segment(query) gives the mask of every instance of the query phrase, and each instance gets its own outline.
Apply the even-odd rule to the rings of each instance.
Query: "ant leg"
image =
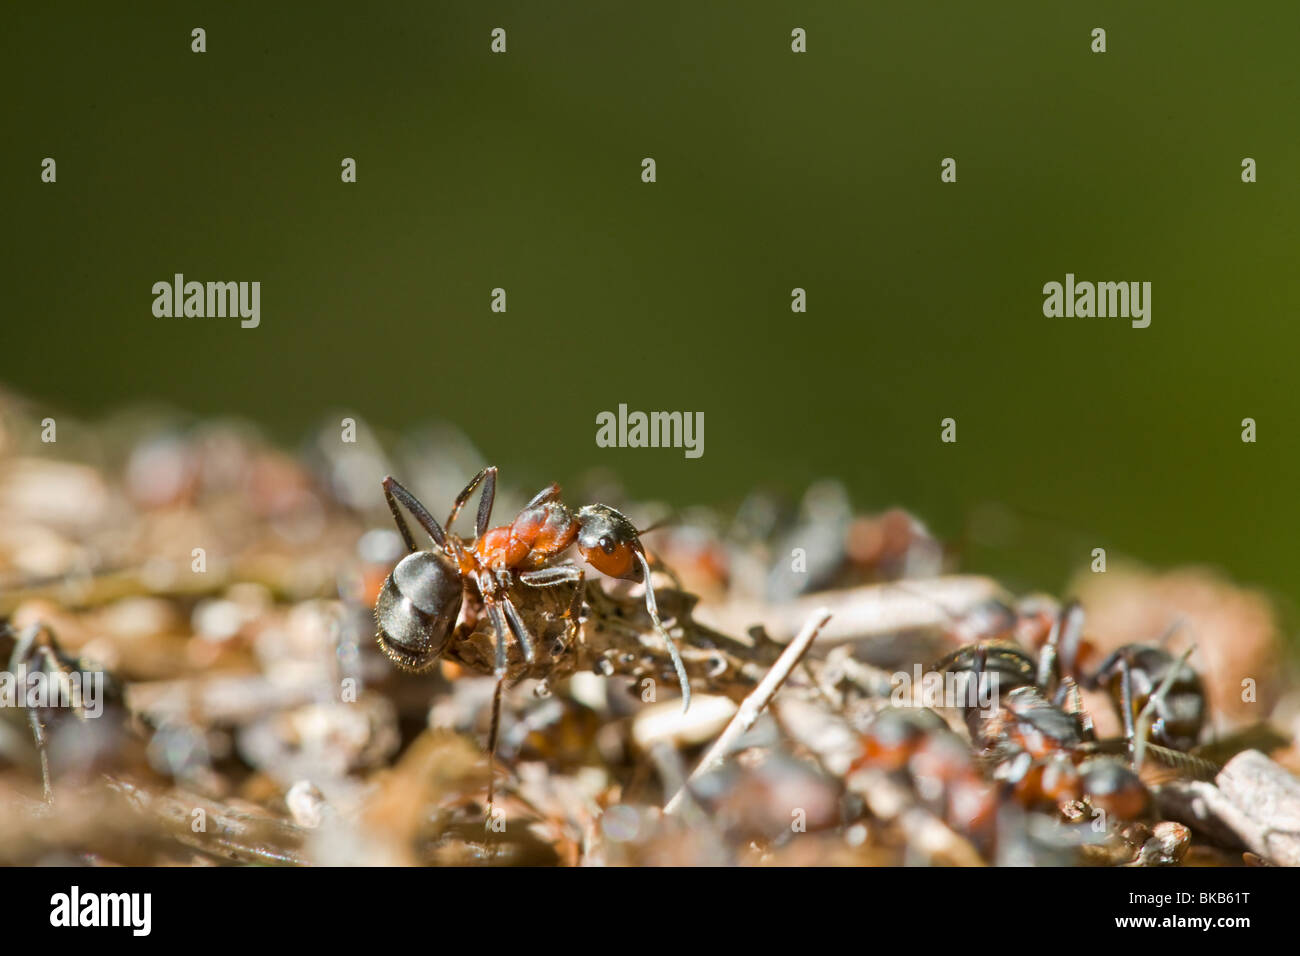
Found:
[[[530,586],[542,588],[554,586],[564,583],[581,580],[584,576],[582,569],[572,564],[561,564],[535,570],[520,572],[518,576],[520,581]]]
[[[494,465],[488,469],[476,517],[476,537],[482,537],[488,529],[495,497],[495,491],[497,470]]]
[[[445,525],[449,529],[479,484],[486,481],[479,509],[477,534],[481,536],[486,529],[486,522],[490,515],[495,493],[497,466],[488,466],[476,474],[456,498]]]
[[[1125,737],[1130,742],[1130,749],[1134,746],[1135,736],[1131,666],[1130,657],[1126,654],[1119,658],[1118,663],[1121,680],[1121,706],[1123,713],[1123,720]]]
[[[29,708],[27,715],[39,757],[42,777],[44,802],[48,805],[52,803],[52,782],[48,750],[44,726],[36,709]]]
[[[493,821],[495,789],[495,757],[499,734],[501,706],[505,677],[503,673],[497,680],[493,695],[488,747],[488,762],[489,778],[486,827],[490,827]]]
[[[507,664],[506,655],[506,642],[509,628],[502,610],[494,600],[485,599],[487,611],[495,632],[495,663],[494,672],[499,680],[504,679]]]
[[[1076,600],[1071,600],[1063,611],[1057,649],[1060,675],[1077,679],[1081,676],[1077,673],[1079,651],[1082,640],[1085,617],[1082,605]]]
[[[576,642],[581,622],[582,610],[585,598],[585,573],[580,569],[568,612],[568,618],[569,626],[566,632],[565,646],[560,653],[565,653]]]
[[[1044,646],[1039,658],[1036,679],[1036,683],[1044,692],[1050,696],[1055,694],[1058,688],[1059,668],[1059,641],[1063,623],[1064,611],[1052,624],[1047,641]]]
[[[442,528],[422,504],[416,498],[391,476],[386,476],[383,481],[383,487],[388,504],[409,551],[414,552],[418,550],[408,527],[397,506],[398,501],[407,508],[437,545],[445,550],[447,546],[447,540]]]
[[[1166,745],[1170,742],[1166,739],[1165,718],[1161,717],[1154,720],[1151,726],[1150,733],[1152,741],[1159,741],[1161,745]]]
[[[531,635],[524,621],[508,596],[485,598],[490,618],[497,635],[495,649],[495,673],[499,678],[505,675],[507,666],[506,647],[507,635],[513,635],[520,644],[525,660],[531,664],[535,657]]]
[[[501,600],[504,606],[506,618],[512,632],[520,644],[526,661],[530,663],[534,660],[533,644],[530,632],[511,599],[507,596]]]
[[[561,491],[560,486],[556,483],[552,483],[540,491],[524,506],[524,510],[558,498]]]
[[[1084,709],[1082,697],[1078,683],[1071,677],[1066,676],[1062,680],[1058,691],[1056,704],[1068,714],[1077,719],[1086,739],[1091,739],[1094,735],[1094,724],[1090,714]]]
[[[9,663],[9,669],[11,673],[16,671],[23,665],[35,657],[35,642],[40,633],[41,624],[32,624],[25,628],[17,635]]]
[[[647,559],[640,549],[633,549],[633,553],[640,564],[644,574],[646,607],[657,631],[666,643],[681,687],[683,700],[683,712],[689,709],[691,698],[690,685],[682,659],[674,641],[662,624],[659,615],[651,578],[651,568]]]
[[[564,583],[575,582],[575,587],[566,616],[568,624],[564,645],[558,653],[563,653],[573,642],[577,635],[585,592],[585,573],[582,568],[571,564],[564,564],[532,571],[523,572],[518,575],[521,582],[530,586],[542,588],[555,586]]]
[[[15,673],[21,668],[25,670],[27,665],[36,660],[43,652],[49,657],[49,649],[36,644],[43,630],[42,624],[34,623],[23,630],[16,640],[9,664],[10,673]],[[27,716],[40,763],[42,777],[44,802],[48,805],[52,803],[52,782],[47,742],[44,725],[36,708],[28,708]],[[52,643],[53,638],[50,634],[46,639]]]

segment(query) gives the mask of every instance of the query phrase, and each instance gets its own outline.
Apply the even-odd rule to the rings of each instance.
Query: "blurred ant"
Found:
[[[67,708],[54,705],[26,706],[27,686],[18,684],[18,700],[23,703],[40,763],[44,802],[52,803],[53,792],[46,721],[68,711],[83,720],[110,711],[117,715],[126,713],[125,689],[116,677],[86,660],[66,653],[48,627],[36,622],[17,632],[7,621],[0,621],[0,632],[11,638],[13,645],[8,664],[9,674],[39,675],[51,700],[66,699]],[[86,694],[81,688],[81,678],[94,674],[99,685]],[[97,713],[90,712],[86,705],[92,707]]]
[[[1156,716],[1150,730],[1152,740],[1165,747],[1179,751],[1189,751],[1197,745],[1206,717],[1206,693],[1199,674],[1183,660],[1179,660],[1162,647],[1153,645],[1129,644],[1114,651],[1090,678],[1090,687],[1106,687],[1124,722],[1126,734],[1133,736],[1135,719],[1150,703]],[[1165,695],[1156,697],[1156,690],[1168,680],[1170,684]]]
[[[559,500],[560,488],[553,482],[532,498],[509,525],[489,528],[495,494],[497,467],[490,466],[480,471],[456,498],[445,525],[448,530],[475,490],[482,484],[474,541],[468,542],[444,529],[418,499],[389,475],[382,481],[385,497],[408,551],[384,581],[375,608],[378,643],[390,659],[405,669],[422,670],[432,665],[453,641],[467,581],[474,583],[495,633],[495,690],[489,750],[495,751],[502,689],[507,675],[507,636],[513,636],[527,664],[535,660],[534,638],[509,593],[516,581],[538,589],[573,584],[565,638],[557,653],[563,653],[577,636],[585,589],[585,570],[572,563],[553,563],[574,544],[587,564],[609,577],[645,583],[645,605],[656,630],[667,646],[682,690],[683,710],[690,705],[690,684],[676,644],[660,620],[648,560],[637,529],[625,515],[604,504],[589,504],[573,513]],[[435,549],[419,550],[398,506],[400,501],[434,542]]]
[[[965,742],[951,730],[939,715],[928,708],[888,706],[877,712],[860,737],[861,752],[850,768],[849,776],[858,770],[872,769],[905,782],[919,800],[953,829],[968,838],[985,854],[992,850],[995,841],[998,800],[998,788],[983,777]]]
[[[1026,807],[1048,804],[1058,807],[1083,799],[1121,819],[1130,819],[1150,808],[1149,795],[1137,774],[1143,752],[1139,740],[1132,770],[1117,760],[1097,756],[1114,744],[1096,739],[1091,718],[1083,708],[1078,682],[1067,672],[1075,669],[1083,622],[1082,610],[1076,601],[1062,606],[1036,662],[1030,654],[1009,642],[997,641],[967,645],[936,663],[940,671],[965,672],[973,678],[992,682],[995,704],[989,711],[970,706],[963,710],[974,743],[995,762],[994,777],[1007,783],[1013,796]],[[1137,735],[1131,723],[1126,739],[1131,750]],[[1149,696],[1161,701],[1169,690],[1163,686]]]
[[[1083,610],[1073,601],[1062,611],[1062,620],[1070,622],[1052,633],[1040,659],[1040,681],[1075,678],[1085,689],[1105,690],[1122,722],[1125,736],[1138,751],[1150,747],[1153,753],[1164,762],[1197,774],[1207,772],[1209,765],[1185,754],[1197,746],[1206,718],[1208,697],[1198,673],[1187,662],[1194,645],[1178,659],[1165,648],[1183,621],[1175,620],[1155,644],[1132,643],[1120,646],[1089,671],[1082,662],[1096,653],[1083,637]],[[1145,714],[1151,721],[1149,728],[1137,726]]]
[[[1093,673],[1083,674],[1078,662],[1091,651],[1083,640],[1083,611],[1077,601],[1062,606],[1037,659],[1009,642],[999,641],[971,644],[941,659],[935,667],[993,682],[996,705],[987,712],[970,706],[964,712],[973,742],[998,762],[994,775],[1009,782],[1017,798],[1026,805],[1082,798],[1124,819],[1149,808],[1149,796],[1138,775],[1148,752],[1166,766],[1192,776],[1212,775],[1217,768],[1207,762],[1179,751],[1176,744],[1193,745],[1199,732],[1204,700],[1199,678],[1185,664],[1190,650],[1177,661],[1161,648],[1131,644],[1113,653]],[[1080,684],[1091,689],[1105,685],[1125,716],[1123,741],[1098,741],[1081,699]],[[1133,766],[1095,755],[1113,751],[1116,744],[1127,747]]]

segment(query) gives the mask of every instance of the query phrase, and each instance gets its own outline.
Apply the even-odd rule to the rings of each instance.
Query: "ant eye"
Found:
[[[599,539],[599,545],[606,554],[612,554],[615,550],[615,543],[611,537],[606,535]]]

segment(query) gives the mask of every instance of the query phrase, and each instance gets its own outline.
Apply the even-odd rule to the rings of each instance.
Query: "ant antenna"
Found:
[[[1159,647],[1166,649],[1170,640],[1181,628],[1187,624],[1187,618],[1179,614],[1166,628],[1157,641]]]
[[[1140,771],[1143,761],[1147,744],[1147,736],[1150,730],[1158,702],[1163,702],[1196,646],[1192,644],[1182,655],[1175,666],[1170,668],[1156,692],[1149,699],[1139,714],[1136,722],[1134,746],[1134,770]]]
[[[932,605],[951,623],[956,623],[962,619],[962,615],[954,610],[945,602],[931,594],[927,593],[919,588],[911,586],[906,580],[887,582],[887,587],[895,588]]]
[[[647,533],[658,530],[664,527],[675,523],[679,520],[679,516],[675,512],[670,514],[640,529],[636,531],[638,537]]]
[[[640,563],[645,579],[645,594],[646,606],[657,631],[666,642],[682,692],[683,704],[683,712],[688,711],[691,701],[691,689],[682,658],[674,641],[662,623],[659,615],[651,578],[651,568],[647,558],[639,548],[633,548],[633,554]]]

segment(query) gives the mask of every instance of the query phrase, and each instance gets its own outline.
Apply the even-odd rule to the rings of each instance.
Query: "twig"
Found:
[[[696,614],[699,621],[725,633],[744,633],[757,620],[762,620],[767,633],[782,645],[817,608],[829,608],[835,621],[821,633],[819,645],[830,646],[904,631],[946,627],[954,617],[989,599],[1006,599],[1006,591],[993,578],[975,575],[952,575],[934,578],[908,580],[906,591],[896,583],[873,584],[814,594],[795,600],[774,604],[740,601],[699,609]]]
[[[735,716],[710,748],[687,780],[665,807],[665,814],[674,814],[681,805],[685,794],[696,781],[721,764],[738,739],[753,726],[758,717],[808,650],[822,628],[831,617],[831,612],[822,606],[812,614],[797,637],[788,645],[758,685],[742,702]]]
[[[1203,832],[1225,845],[1240,844],[1276,864],[1287,866],[1300,866],[1300,781],[1259,751],[1248,750],[1233,758],[1217,776],[1216,784],[1196,781],[1179,781],[1161,786],[1157,794],[1162,812]]]

